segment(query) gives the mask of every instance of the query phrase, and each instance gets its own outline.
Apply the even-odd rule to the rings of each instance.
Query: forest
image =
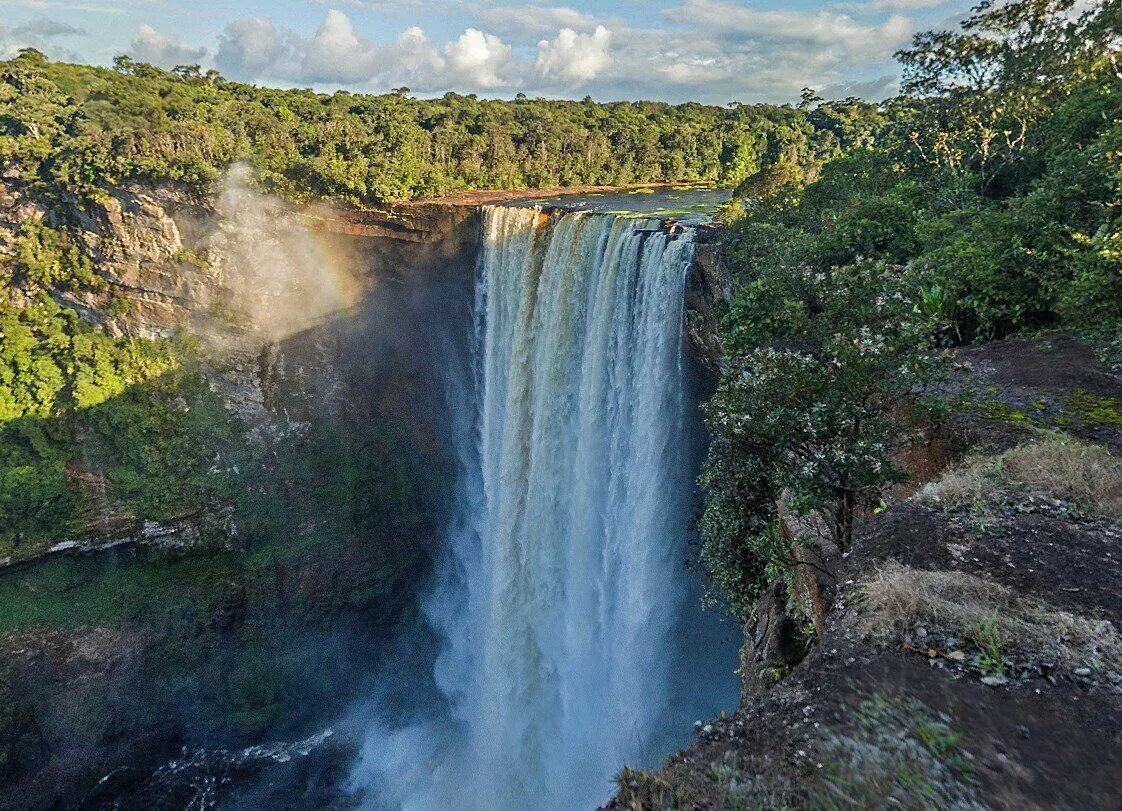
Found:
[[[520,97],[512,101],[495,101],[449,93],[438,99],[413,99],[406,88],[382,96],[273,89],[227,81],[212,71],[202,75],[195,65],[168,71],[120,57],[114,70],[48,62],[40,53],[29,50],[3,65],[0,75],[0,160],[46,192],[77,200],[96,197],[102,184],[144,181],[181,183],[202,192],[212,189],[227,165],[240,160],[253,166],[260,186],[295,200],[336,199],[361,207],[461,190],[685,182],[733,185],[785,155],[795,160],[817,159],[860,142],[879,115],[874,105],[855,99],[824,105],[811,114],[790,106],[738,105],[722,108],[692,103],[558,101]]]
[[[776,500],[785,493],[796,513],[820,516],[842,550],[849,545],[855,516],[876,508],[883,494],[904,475],[892,457],[907,435],[915,411],[953,408],[955,404],[930,395],[946,371],[942,349],[1060,328],[1081,332],[1116,369],[1122,360],[1122,71],[1119,56],[1122,4],[1114,0],[1083,9],[1068,0],[1025,0],[1004,4],[985,0],[958,30],[922,33],[900,54],[904,94],[883,106],[869,142],[842,151],[823,162],[775,163],[742,182],[724,225],[739,289],[721,324],[728,368],[707,413],[714,440],[702,479],[708,498],[700,524],[704,539],[701,558],[714,581],[713,598],[743,617],[772,576],[789,565],[789,550],[777,531]]]

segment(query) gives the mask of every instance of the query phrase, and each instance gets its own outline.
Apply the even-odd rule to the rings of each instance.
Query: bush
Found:
[[[883,490],[902,476],[891,454],[904,440],[917,393],[939,373],[940,359],[929,351],[924,322],[915,318],[914,295],[907,271],[882,264],[862,263],[823,273],[773,272],[740,290],[722,331],[730,365],[705,412],[713,440],[701,479],[708,495],[700,522],[702,541],[701,558],[718,588],[716,596],[743,616],[785,555],[774,528],[781,493],[796,514],[816,516],[841,550],[849,547],[857,512],[878,501]]]

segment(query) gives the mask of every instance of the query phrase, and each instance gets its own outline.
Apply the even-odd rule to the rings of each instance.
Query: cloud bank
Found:
[[[59,41],[69,42],[77,38],[86,38],[89,32],[78,26],[47,18],[36,18],[11,27],[0,23],[0,58],[7,59],[14,57],[21,49],[34,48],[56,58],[67,59],[76,59],[80,56]]]
[[[313,29],[287,26],[276,12],[218,23],[210,43],[186,42],[161,26],[156,12],[137,27],[125,49],[132,57],[166,67],[190,63],[214,66],[231,79],[277,85],[380,92],[403,86],[425,95],[454,91],[509,97],[517,93],[565,97],[694,99],[711,102],[795,100],[803,86],[881,96],[893,91],[896,71],[892,56],[922,25],[909,14],[957,0],[855,0],[806,9],[738,0],[667,0],[621,17],[628,4],[570,0],[574,5],[510,4],[508,0],[396,0],[334,0]],[[81,36],[80,28],[44,19],[0,32],[0,46],[12,51],[18,43],[53,43],[57,38]],[[435,38],[419,23],[386,30],[388,18],[425,23],[454,16],[463,26]]]

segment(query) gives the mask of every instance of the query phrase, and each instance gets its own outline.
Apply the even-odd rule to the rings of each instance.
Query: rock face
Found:
[[[747,704],[763,694],[784,677],[790,669],[801,661],[806,651],[805,640],[795,620],[787,609],[789,595],[786,582],[778,577],[760,598],[744,627],[744,641],[741,651],[740,673],[741,683],[741,704]]]
[[[687,280],[684,329],[687,345],[698,364],[715,376],[719,374],[722,349],[718,336],[715,308],[718,302],[729,302],[732,297],[732,279],[722,254],[718,230],[710,225],[698,228],[695,252],[695,265]]]
[[[771,585],[745,627],[742,667],[743,702],[733,715],[699,723],[697,740],[653,773],[625,770],[618,794],[606,807],[656,809],[765,807],[806,808],[1122,808],[1122,656],[1116,630],[1121,627],[1119,522],[1036,492],[1028,482],[1015,481],[1010,491],[963,490],[959,501],[934,501],[913,486],[893,492],[883,511],[862,517],[844,557],[815,542],[821,530],[785,513],[782,528],[795,557],[790,589],[782,578]],[[1076,436],[1116,451],[1122,444],[1122,377],[1106,367],[1073,335],[1011,339],[957,351],[963,366],[951,392],[982,392],[982,398],[942,422],[921,452],[899,459],[919,479],[948,487],[966,481],[955,462],[982,453],[1000,482],[1017,474],[997,453],[1053,441],[1035,429],[1060,425]],[[791,627],[814,623],[816,643],[788,668]],[[1021,615],[1019,631],[993,633],[996,622]],[[1073,476],[1092,479],[1096,465],[1088,465]],[[1089,622],[1085,638],[1070,629]],[[1018,612],[1033,605],[1032,618]],[[786,673],[776,684],[767,676]]]
[[[838,589],[837,575],[842,557],[821,519],[796,515],[788,507],[790,495],[785,491],[779,498],[779,530],[789,549],[792,578],[791,593],[796,606],[803,616],[811,619],[817,637],[821,638],[825,631],[827,616],[833,608]]]

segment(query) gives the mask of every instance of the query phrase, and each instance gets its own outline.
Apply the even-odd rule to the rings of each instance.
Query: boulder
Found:
[[[740,675],[741,683],[741,704],[745,705],[769,689],[805,656],[806,649],[805,640],[795,619],[787,612],[788,588],[784,578],[776,578],[757,602],[750,617],[744,626],[744,641],[741,651]]]

